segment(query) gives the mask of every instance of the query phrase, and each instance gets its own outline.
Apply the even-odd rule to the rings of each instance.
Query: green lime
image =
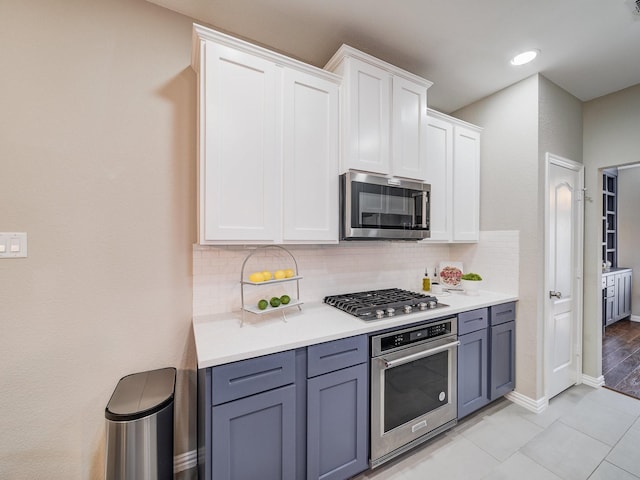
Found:
[[[268,307],[269,303],[267,300],[263,299],[261,299],[258,303],[258,307],[260,310],[264,310]]]
[[[276,297],[272,297],[274,298],[271,298],[270,303],[272,307],[276,307],[280,306],[281,301],[280,300],[280,299]]]
[[[280,302],[285,305],[289,303],[291,299],[290,298],[288,295],[284,295],[280,297]]]

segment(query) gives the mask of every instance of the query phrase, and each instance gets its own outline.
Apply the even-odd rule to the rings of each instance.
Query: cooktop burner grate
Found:
[[[391,289],[377,290],[329,296],[324,298],[324,302],[359,318],[368,319],[388,317],[400,314],[411,313],[416,311],[436,308],[446,306],[438,303],[437,298],[434,296],[393,288]]]

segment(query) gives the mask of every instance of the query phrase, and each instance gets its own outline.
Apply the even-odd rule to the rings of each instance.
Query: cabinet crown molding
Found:
[[[427,114],[429,117],[436,118],[453,123],[478,132],[483,132],[483,127],[467,122],[435,110],[428,108],[427,110]]]
[[[341,82],[341,77],[333,73],[273,51],[201,25],[194,23],[192,31],[192,46],[191,65],[195,72],[199,72],[200,66],[201,44],[206,41],[214,42],[221,45],[227,46],[264,59],[272,62],[282,67],[287,67],[308,73],[317,77],[320,77],[339,85]]]
[[[401,77],[424,86],[427,89],[433,85],[433,82],[379,59],[345,44],[343,44],[336,52],[333,56],[327,63],[324,68],[333,72],[339,64],[345,59],[349,58],[353,58],[364,62],[387,71],[391,74]]]

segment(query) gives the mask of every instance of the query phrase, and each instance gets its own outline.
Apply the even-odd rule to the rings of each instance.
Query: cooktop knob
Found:
[[[376,318],[379,319],[383,318],[385,313],[383,310],[376,310],[375,315],[376,313]]]
[[[407,314],[412,312],[412,306],[410,305],[405,305],[403,308],[405,313],[407,313]]]
[[[388,316],[393,316],[395,313],[395,309],[390,307],[391,308],[387,308],[386,311]]]
[[[418,304],[418,308],[421,310],[424,310],[428,308],[428,304],[425,302],[421,302]]]
[[[429,304],[429,308],[436,308],[437,306],[437,302],[433,301],[430,301]]]

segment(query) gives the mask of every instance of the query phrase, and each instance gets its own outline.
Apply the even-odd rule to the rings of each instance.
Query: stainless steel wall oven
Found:
[[[457,337],[457,317],[449,317],[420,325],[371,336],[371,467],[374,468],[455,425],[457,414],[457,348],[459,344]]]

